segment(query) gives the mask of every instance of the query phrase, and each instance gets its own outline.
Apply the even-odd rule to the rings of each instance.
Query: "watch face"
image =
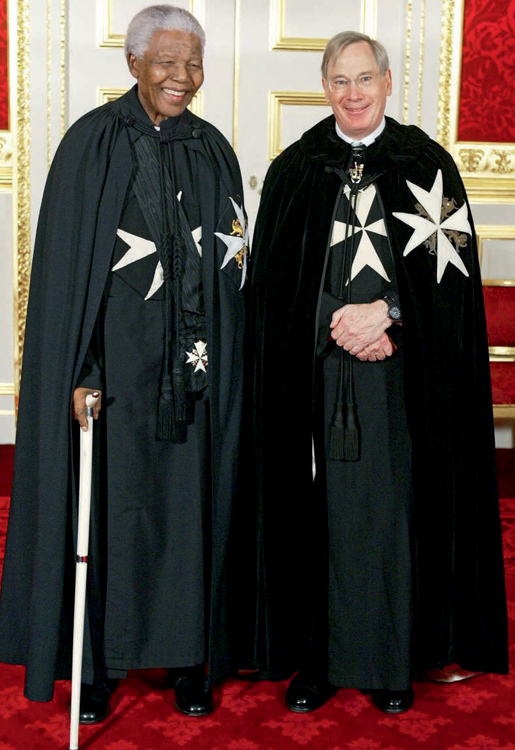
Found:
[[[393,305],[389,307],[388,314],[391,319],[396,321],[401,319],[401,311],[399,307],[395,305]]]

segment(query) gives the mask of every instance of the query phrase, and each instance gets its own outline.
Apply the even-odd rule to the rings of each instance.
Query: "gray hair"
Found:
[[[188,34],[195,34],[199,38],[202,54],[204,54],[205,40],[205,33],[202,27],[195,17],[185,9],[167,4],[148,6],[136,14],[131,21],[128,27],[125,40],[125,53],[127,57],[132,53],[139,59],[143,58],[149,46],[152,35],[157,31],[163,30],[170,31],[182,31]]]
[[[387,52],[384,46],[378,41],[373,39],[367,35],[359,32],[349,31],[344,31],[334,36],[328,43],[325,49],[322,61],[321,68],[323,78],[327,81],[327,72],[329,63],[338,57],[345,48],[355,43],[364,41],[368,43],[373,53],[381,73],[384,76],[389,68],[389,60]]]

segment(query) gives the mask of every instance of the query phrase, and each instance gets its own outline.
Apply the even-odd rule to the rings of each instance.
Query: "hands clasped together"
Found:
[[[372,362],[385,359],[386,357],[391,356],[397,347],[389,335],[384,332],[393,322],[388,316],[388,306],[384,300],[378,300],[372,303],[345,305],[334,312],[331,321],[331,337],[335,340],[336,344],[357,357],[359,360]]]

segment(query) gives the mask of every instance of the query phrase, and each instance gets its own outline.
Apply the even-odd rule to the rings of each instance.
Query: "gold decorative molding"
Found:
[[[379,0],[361,0],[361,15],[362,21],[360,31],[368,35],[373,38],[376,38],[377,34],[378,1]]]
[[[123,48],[125,40],[125,33],[113,32],[113,11],[112,6],[113,0],[97,0],[98,38],[98,46],[101,48]],[[204,27],[205,19],[205,0],[189,0],[189,11],[196,17],[200,24]]]
[[[328,39],[324,38],[285,37],[285,8],[286,0],[271,0],[270,5],[270,49],[275,50],[323,51],[327,43]]]
[[[515,347],[507,346],[490,346],[489,349],[489,358],[491,362],[515,362]]]
[[[494,403],[493,408],[494,419],[511,419],[515,418],[515,405],[495,405]]]
[[[403,116],[403,124],[408,124],[409,120],[409,97],[410,89],[411,67],[411,47],[412,37],[413,15],[413,0],[408,0],[406,15],[406,34],[405,53],[404,76]]]
[[[241,0],[235,0],[234,13],[234,62],[233,85],[233,122],[232,145],[235,152],[237,153],[238,145],[239,100],[240,84],[241,50]]]
[[[515,241],[515,226],[505,225],[476,225],[475,229],[477,238],[478,256],[481,264],[483,253],[483,245],[485,240],[502,240]],[[483,279],[482,282],[484,286],[515,286],[515,278],[513,279]]]
[[[0,409],[0,416],[8,416],[10,417],[15,415],[15,410],[14,406],[16,402],[16,389],[14,383],[0,383],[0,398],[3,397],[13,398],[13,409]]]
[[[100,106],[106,103],[117,99],[129,90],[126,88],[99,88],[97,91],[97,104]],[[204,100],[203,91],[199,90],[196,94],[188,108],[191,112],[199,117],[203,117]]]
[[[46,56],[47,79],[46,92],[46,119],[47,131],[46,135],[47,169],[50,168],[52,153],[52,0],[46,0],[46,39],[47,43]]]
[[[297,106],[301,105],[316,106],[327,105],[324,92],[303,92],[269,91],[269,145],[268,154],[269,160],[273,160],[281,151],[281,131],[282,125],[281,120],[282,108],[284,105],[291,106]]]
[[[297,37],[289,37],[285,34],[286,0],[271,0],[270,5],[270,50],[322,51],[326,48],[329,38]],[[361,31],[375,38],[377,31],[377,0],[361,0]]]
[[[61,137],[65,135],[67,124],[67,51],[68,29],[68,0],[61,0],[60,27],[60,107],[61,129]]]
[[[442,36],[440,62],[440,91],[438,113],[437,139],[453,156],[462,175],[469,198],[472,202],[495,203],[515,203],[515,144],[464,142],[458,142],[459,95],[461,83],[461,65],[464,0],[442,0]]]
[[[14,167],[13,236],[15,286],[14,295],[14,314],[15,336],[14,348],[15,382],[15,393],[19,391],[30,276],[30,95],[31,85],[30,26],[29,0],[18,0],[9,4],[10,56],[12,104],[16,107],[12,117],[13,127],[13,143],[15,143]]]
[[[422,0],[420,23],[420,50],[419,63],[418,86],[417,118],[417,126],[421,128],[422,120],[423,90],[424,65],[426,33],[427,0]]]
[[[451,130],[451,124],[450,119],[453,70],[456,71],[457,60],[453,46],[453,26],[456,0],[442,0],[442,30],[439,73],[439,98],[438,107],[437,140],[445,149],[450,150]]]
[[[0,192],[8,192],[12,191],[13,185],[13,144],[11,131],[0,131]]]

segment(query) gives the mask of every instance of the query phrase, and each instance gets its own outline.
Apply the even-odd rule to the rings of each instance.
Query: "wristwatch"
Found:
[[[388,295],[385,295],[380,298],[387,303],[388,309],[387,314],[389,318],[395,322],[399,322],[402,320],[402,316],[401,309],[397,301],[392,297]]]

